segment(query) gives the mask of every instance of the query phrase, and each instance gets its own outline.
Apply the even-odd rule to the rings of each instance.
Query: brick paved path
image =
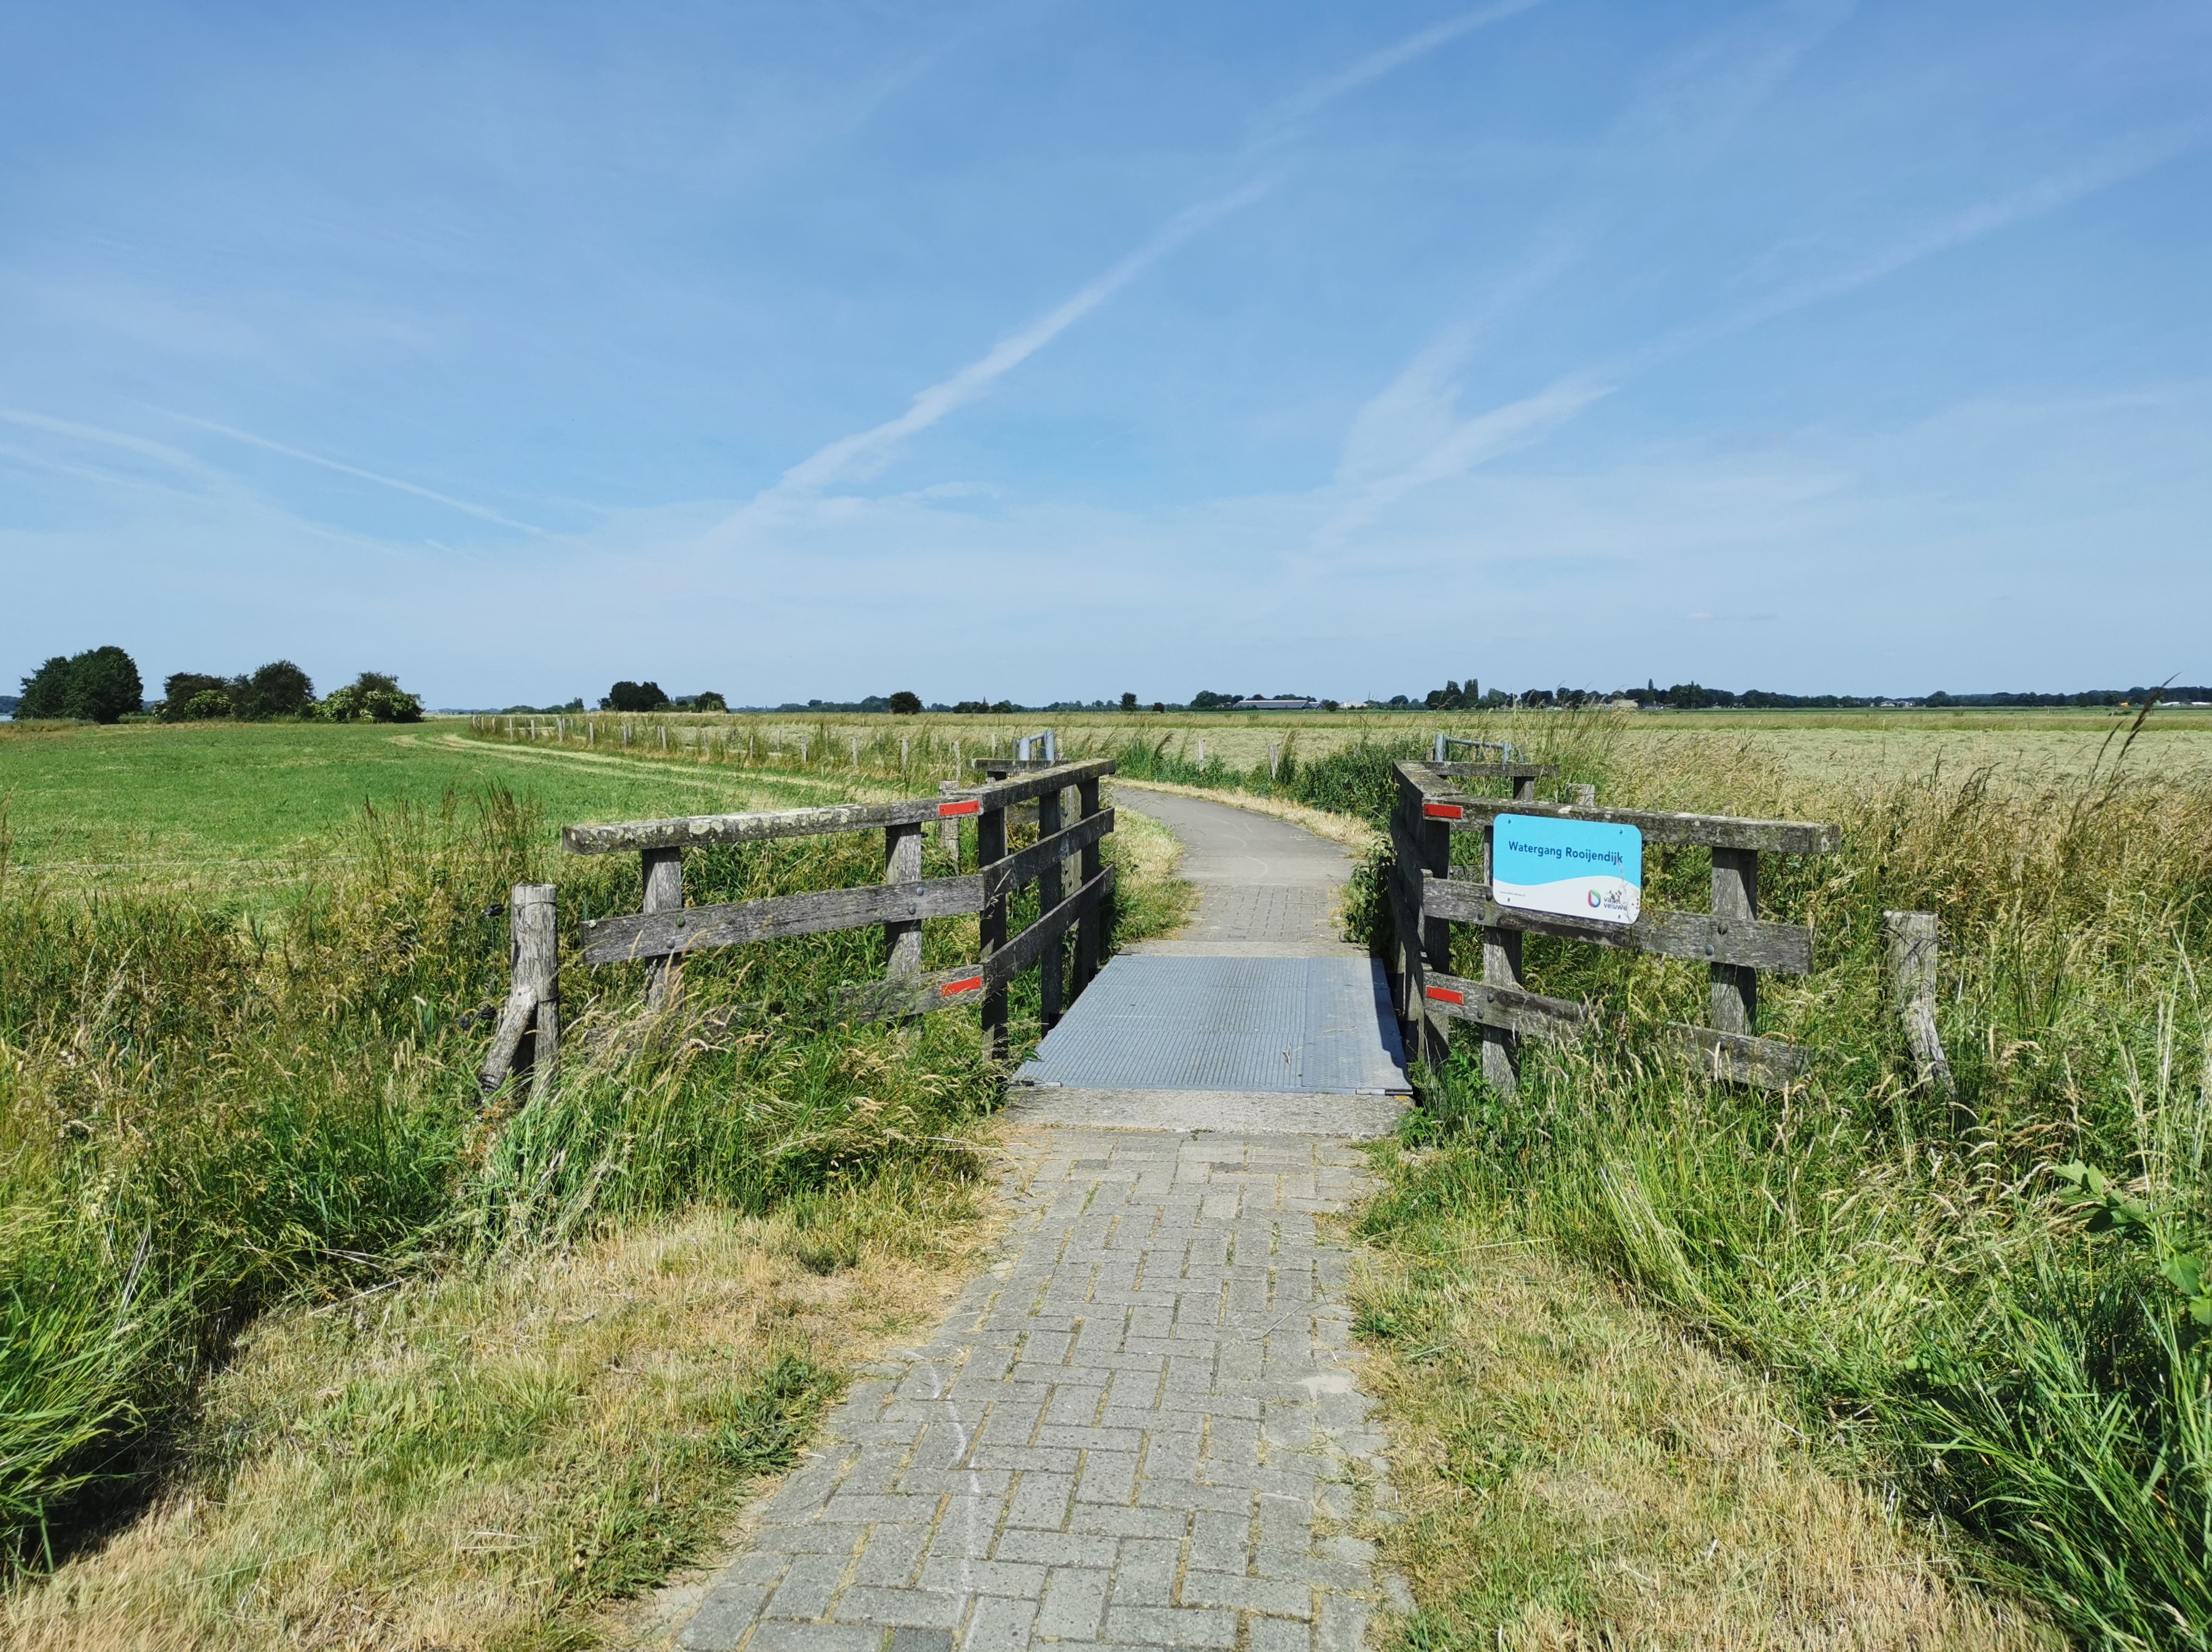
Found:
[[[1407,1600],[1349,1527],[1355,1513],[1389,1518],[1391,1498],[1342,1299],[1349,1254],[1316,1233],[1316,1214],[1340,1209],[1363,1192],[1362,1159],[1345,1138],[1391,1127],[1400,1104],[1354,1096],[1042,1091],[1008,1109],[1006,1200],[1018,1214],[993,1266],[970,1285],[929,1343],[867,1370],[830,1420],[819,1449],[763,1506],[758,1532],[680,1627],[677,1644],[708,1652],[1012,1652],[1031,1646],[1234,1649],[1236,1652],[1358,1652],[1373,1612]],[[1186,938],[1147,948],[1192,956],[1360,957],[1334,938],[1328,911],[1350,858],[1295,827],[1206,801],[1139,793],[1121,801],[1162,817],[1183,839],[1201,907]],[[1106,1117],[1173,1127],[1099,1129]]]
[[[1343,1144],[1310,1139],[1040,1128],[1017,1133],[1009,1197],[1019,1214],[996,1265],[971,1285],[928,1345],[869,1370],[834,1416],[821,1450],[769,1500],[751,1551],[722,1574],[678,1640],[681,1647],[775,1652],[995,1652],[1040,1643],[1241,1649],[1244,1652],[1355,1652],[1387,1588],[1346,1523],[1364,1502],[1387,1510],[1389,1495],[1341,1300],[1347,1253],[1316,1237],[1314,1213],[1340,1208],[1363,1187],[1359,1155]]]

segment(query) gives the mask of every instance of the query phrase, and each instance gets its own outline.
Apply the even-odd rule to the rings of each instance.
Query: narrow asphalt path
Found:
[[[747,1549],[709,1584],[677,1625],[676,1644],[703,1652],[1020,1652],[1021,1649],[1213,1648],[1224,1652],[1360,1652],[1376,1613],[1411,1608],[1402,1583],[1381,1571],[1361,1531],[1395,1516],[1382,1440],[1361,1392],[1345,1292],[1352,1257],[1322,1219],[1357,1200],[1369,1186],[1353,1139],[1390,1127],[1401,1102],[1349,1090],[1121,1089],[1035,1088],[1007,1110],[1006,1200],[1016,1215],[994,1260],[929,1339],[865,1370],[809,1458],[764,1504]],[[1122,788],[1116,806],[1157,815],[1182,837],[1200,908],[1186,934],[1119,956],[1079,999],[1042,1056],[1121,969],[1207,968],[1220,980],[1179,984],[1214,1007],[1191,1023],[1126,1041],[1127,1054],[1213,1040],[1235,1076],[1280,1045],[1292,1052],[1275,1070],[1302,1076],[1313,1049],[1322,1080],[1360,1074],[1402,1082],[1367,994],[1369,959],[1336,938],[1334,903],[1352,863],[1343,851],[1285,823],[1196,799]],[[1304,993],[1251,1043],[1255,1005],[1288,1003],[1281,981],[1245,992],[1232,983],[1254,969],[1299,971]]]

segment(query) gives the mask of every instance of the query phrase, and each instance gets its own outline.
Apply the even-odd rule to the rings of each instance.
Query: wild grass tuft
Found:
[[[635,859],[553,857],[535,810],[499,789],[368,811],[281,915],[177,892],[88,900],[57,893],[14,860],[0,830],[0,1551],[9,1565],[50,1566],[154,1481],[205,1377],[268,1305],[384,1288],[436,1266],[499,1264],[699,1206],[742,1214],[807,1211],[840,1188],[875,1187],[887,1222],[925,1186],[963,1187],[976,1163],[963,1134],[996,1099],[998,1078],[967,1015],[938,1015],[906,1026],[850,1026],[836,1016],[841,987],[882,972],[876,931],[792,939],[690,960],[675,1003],[648,1011],[635,966],[587,971],[574,960],[577,924],[639,903]],[[561,886],[566,1057],[562,1081],[540,1097],[517,1085],[483,1098],[471,1073],[505,984],[507,889],[550,876]],[[686,865],[692,898],[711,901],[878,879],[882,845],[863,835],[704,851]],[[866,1242],[866,1224],[848,1209],[810,1251],[808,1266],[835,1272]],[[933,967],[974,947],[973,925],[933,925],[925,960]],[[1168,921],[1133,887],[1132,920]]]
[[[1788,1382],[1816,1438],[1977,1543],[1984,1569],[2028,1589],[2087,1643],[2130,1649],[2212,1645],[2212,1347],[2195,1315],[2211,1224],[2204,1151],[2212,1114],[2212,1034],[2197,963],[2212,934],[2212,793],[2198,783],[2113,774],[2027,795],[1984,774],[1872,777],[1851,790],[1807,795],[1740,749],[1720,744],[1655,771],[1622,752],[1600,780],[1609,799],[1838,821],[1845,848],[1827,859],[1765,858],[1761,906],[1817,930],[1817,973],[1762,981],[1762,1029],[1819,1052],[1808,1081],[1780,1096],[1712,1085],[1672,1055],[1658,1023],[1704,1018],[1705,974],[1692,965],[1529,938],[1525,964],[1534,989],[1602,1005],[1607,1030],[1581,1049],[1528,1045],[1521,1092],[1510,1104],[1487,1089],[1464,1046],[1427,1078],[1424,1168],[1398,1175],[1370,1220],[1385,1236],[1448,1205],[1595,1261],[1721,1345]],[[1955,1103],[1918,1083],[1884,989],[1882,910],[1933,909],[1943,926],[1939,1023],[1959,1078]],[[1656,849],[1647,855],[1647,901],[1701,908],[1707,857]],[[2137,1214],[2102,1222],[2080,1191],[2093,1168]],[[1470,933],[1456,967],[1478,974]]]

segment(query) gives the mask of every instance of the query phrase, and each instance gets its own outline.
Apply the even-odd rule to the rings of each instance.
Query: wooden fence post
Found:
[[[1058,1023],[1062,1009],[1064,949],[1057,936],[1040,960],[1041,1022],[1047,1031]],[[1061,859],[1054,857],[1039,871],[1040,911],[1048,913],[1059,905],[1064,892]],[[1056,788],[1042,793],[1037,799],[1040,839],[1057,834],[1062,828],[1063,792]]]
[[[1105,949],[1105,914],[1103,899],[1091,901],[1079,920],[1075,973],[1075,987],[1079,993],[1097,974]],[[1101,782],[1096,777],[1078,783],[1079,815],[1085,819],[1098,813],[1101,807]],[[1094,841],[1081,851],[1079,878],[1083,884],[1087,884],[1103,871],[1103,846]]]
[[[669,847],[642,849],[643,896],[641,910],[647,914],[680,909],[684,905],[681,849]],[[680,986],[681,960],[676,957],[664,956],[647,959],[647,1005],[657,1008],[666,1003]]]
[[[553,884],[521,884],[512,887],[510,900],[510,991],[490,1049],[478,1077],[484,1091],[494,1092],[519,1066],[530,1068],[534,1096],[546,1093],[557,1069],[559,1024],[556,889]],[[531,1041],[526,1054],[522,1048],[526,1036]]]
[[[922,826],[919,823],[886,827],[885,884],[918,883],[922,878]],[[887,975],[920,974],[922,962],[922,922],[919,919],[884,924]]]
[[[993,1060],[1004,1060],[1006,1049],[1008,988],[1005,981],[988,979],[993,956],[1007,944],[1008,896],[1003,890],[986,902],[979,920],[981,961],[988,975],[981,1011],[988,1054]],[[978,815],[978,869],[986,869],[1006,855],[1006,810],[1002,806],[985,809]]]
[[[1954,1129],[1964,1133],[1979,1124],[1973,1108],[1960,1102],[1936,1022],[1939,927],[1936,914],[1922,912],[1884,911],[1883,916],[1889,939],[1888,963],[1892,991],[1916,1065],[1919,1082],[1931,1088],[1948,1103]]]
[[[1481,1029],[1484,1078],[1500,1096],[1510,1099],[1516,1094],[1521,1053],[1519,1036],[1509,1029],[1485,1024]],[[1518,990],[1522,987],[1522,936],[1518,930],[1485,928],[1482,932],[1482,979],[1486,984]],[[1493,878],[1495,818],[1486,826],[1483,835],[1483,883],[1487,888]],[[1516,779],[1515,793],[1516,801],[1533,797],[1534,780]]]
[[[1716,847],[1711,849],[1711,911],[1717,919],[1747,921],[1757,918],[1759,852],[1753,849],[1732,849]],[[1751,1036],[1757,1031],[1758,970],[1752,966],[1716,963],[1710,965],[1711,1025],[1718,1031]]]

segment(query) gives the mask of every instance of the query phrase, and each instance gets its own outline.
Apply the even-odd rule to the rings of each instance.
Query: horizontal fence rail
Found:
[[[1057,1022],[1069,989],[1079,993],[1103,964],[1115,876],[1103,853],[1115,817],[1101,802],[1102,780],[1115,769],[1113,759],[1052,764],[1017,759],[994,763],[1000,775],[971,787],[948,782],[936,798],[564,827],[562,847],[574,854],[639,853],[645,891],[640,912],[589,921],[582,926],[582,962],[590,966],[641,961],[649,967],[649,1002],[662,1003],[677,990],[683,958],[694,952],[772,939],[876,926],[884,931],[885,976],[847,993],[842,1008],[857,1020],[881,1020],[978,1004],[994,1057],[1006,1054],[1008,986],[1028,968],[1039,968],[1044,1025]],[[684,848],[872,829],[885,833],[885,878],[877,884],[706,906],[685,905],[682,860]],[[531,890],[531,981],[524,982],[525,950],[518,918],[516,986],[482,1077],[487,1090],[506,1081],[524,1042],[519,1029],[535,1017],[541,1055],[532,1064],[534,1082],[545,1083],[557,1034],[557,999],[551,996],[552,886],[518,886],[516,910]],[[933,972],[921,969],[921,925],[928,920],[965,915],[980,918],[981,954],[975,962]],[[977,869],[946,878],[922,878],[922,832],[935,823],[955,857],[963,853],[959,827],[973,821]],[[1012,896],[1033,883],[1039,887],[1042,912],[1018,934],[1007,933]],[[1018,850],[1008,849],[1008,811],[1034,805],[1039,841]],[[1066,981],[1062,938],[1075,932],[1073,981]],[[1075,796],[1074,819],[1067,820],[1068,793]]]
[[[1760,853],[1826,853],[1840,847],[1834,825],[1596,807],[1592,787],[1577,787],[1577,803],[1538,802],[1529,765],[1399,762],[1400,800],[1389,821],[1394,865],[1386,884],[1398,937],[1394,971],[1409,1047],[1420,1057],[1446,1046],[1445,1022],[1462,1019],[1482,1029],[1484,1076],[1504,1094],[1517,1087],[1521,1039],[1534,1037],[1571,1042],[1586,1036],[1598,1017],[1594,1006],[1532,993],[1522,985],[1521,937],[1528,932],[1707,963],[1710,973],[1711,1024],[1668,1023],[1668,1032],[1715,1078],[1772,1088],[1785,1087],[1807,1068],[1809,1050],[1756,1035],[1758,974],[1810,974],[1814,963],[1812,930],[1757,917],[1758,861]],[[1646,841],[1705,846],[1713,853],[1711,912],[1642,911],[1633,924],[1613,924],[1499,906],[1489,884],[1495,818],[1507,813],[1636,826]],[[1483,978],[1473,981],[1450,974],[1450,925],[1472,924],[1483,932]],[[1450,862],[1452,834],[1484,833],[1483,865],[1478,870]],[[1512,780],[1514,798],[1472,797],[1452,782],[1467,777]]]

